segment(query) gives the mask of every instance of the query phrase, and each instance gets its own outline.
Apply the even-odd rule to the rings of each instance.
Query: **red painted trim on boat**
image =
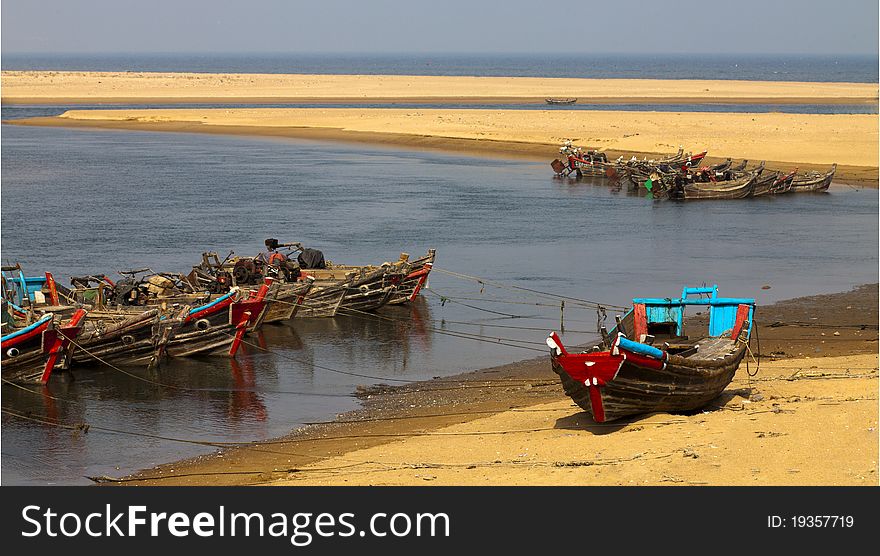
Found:
[[[232,344],[230,348],[229,354],[231,357],[235,357],[236,353],[240,346],[243,337],[247,329],[247,327],[252,315],[251,311],[244,311],[239,321],[236,325],[237,330]]]
[[[730,337],[735,341],[737,341],[743,329],[745,323],[749,316],[750,306],[745,304],[740,304],[737,309],[736,320]]]
[[[432,268],[432,263],[426,263],[425,267],[420,271],[415,272],[406,278],[417,275],[421,272],[421,276],[408,300],[413,301],[419,294],[421,289],[427,280],[429,274]]]
[[[233,298],[231,297],[215,305],[206,308],[196,313],[189,315],[184,322],[188,322],[192,320],[197,320],[216,313],[227,308],[235,302]]]
[[[51,272],[45,272],[46,283],[48,287],[49,291],[49,295],[51,303],[56,306],[59,305],[59,300],[57,290],[56,283],[53,276]]]
[[[81,329],[79,325],[87,313],[84,309],[78,309],[74,314],[67,325],[57,330],[57,334],[48,352],[48,355],[40,381],[43,385],[47,384],[59,356],[65,349],[73,339],[77,337]]]
[[[605,421],[604,407],[602,401],[601,393],[599,387],[590,385],[589,392],[592,411],[594,421],[601,423]]]
[[[47,320],[44,324],[27,333],[10,339],[2,344],[2,349],[13,347],[38,335],[42,334],[48,327],[52,320]]]
[[[639,303],[633,305],[634,321],[634,341],[642,341],[642,337],[647,334],[647,321],[645,304]]]

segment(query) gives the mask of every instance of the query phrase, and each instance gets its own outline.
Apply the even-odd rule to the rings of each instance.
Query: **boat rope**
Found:
[[[43,419],[13,411],[3,407],[0,411],[14,418],[78,432],[87,433],[93,430],[105,433],[139,437],[165,441],[210,447],[220,449],[238,448],[245,447],[255,452],[287,456],[294,456],[308,458],[319,457],[314,455],[285,451],[261,449],[261,445],[272,444],[285,444],[285,442],[263,442],[259,441],[245,442],[233,442],[200,440],[166,436],[114,428],[85,423],[69,424]],[[344,461],[355,461],[340,457]],[[357,462],[358,465],[365,462]]]
[[[312,366],[318,369],[339,374],[380,381],[390,381],[406,385],[418,383],[433,384],[443,384],[447,383],[460,384],[466,381],[456,380],[433,379],[429,381],[422,379],[401,379],[351,372],[316,364],[313,362],[290,356],[259,345],[242,338],[241,343],[284,359]],[[509,388],[514,385],[531,383],[535,380],[521,379],[503,379],[499,380],[492,380],[490,384],[461,386],[454,388],[429,388],[430,391],[435,391],[465,389],[473,389],[499,387]],[[234,337],[232,333],[227,335]]]
[[[453,297],[446,294],[440,294],[439,297],[442,307],[445,302],[457,303],[461,299],[476,301],[481,301],[508,304],[514,304],[544,307],[560,308],[560,304],[549,304],[537,302],[512,301],[493,298],[478,298],[457,296]],[[509,318],[520,318],[534,320],[549,320],[558,321],[558,317],[549,317],[537,315],[517,315],[502,313],[494,313]],[[307,302],[298,303],[280,299],[270,299],[270,303],[278,303],[292,306],[297,305],[305,309],[319,307],[319,305],[307,303]],[[566,318],[566,322],[572,322],[586,324],[594,322],[590,321]],[[437,295],[437,289],[425,287],[421,291],[428,291]],[[493,312],[484,308],[467,305],[469,307],[478,310],[492,313]],[[582,333],[594,333],[583,331],[571,331]],[[547,330],[544,328],[535,328],[535,330]],[[445,322],[455,322],[449,321],[444,319]],[[575,306],[576,309],[581,307]]]
[[[456,321],[454,320],[442,319],[442,323],[484,327],[533,331],[537,331],[546,333],[549,329],[546,327],[532,327],[508,325],[503,325],[480,322]],[[591,334],[598,334],[594,331],[572,330],[566,327],[566,333]],[[534,317],[527,317],[530,319]]]
[[[287,475],[286,479],[291,480],[290,476],[313,472],[324,473],[346,470],[347,475],[422,469],[464,469],[510,467],[544,467],[553,468],[606,466],[641,460],[653,460],[669,458],[685,450],[679,449],[669,453],[650,455],[639,453],[629,457],[613,458],[600,460],[552,461],[520,460],[501,460],[455,463],[423,462],[392,462],[366,461],[351,464],[325,467],[315,467],[246,471],[167,474],[156,476],[128,477],[118,478],[104,476],[98,477],[86,477],[99,484],[105,482],[116,483],[156,481],[197,476],[248,475],[259,475],[264,476],[268,474]],[[378,465],[381,469],[351,470],[365,465]],[[251,484],[264,484],[269,481],[260,481]]]
[[[557,299],[561,299],[594,308],[600,307],[612,308],[622,310],[628,310],[627,307],[567,296],[550,292],[546,292],[529,288],[502,283],[475,276],[460,273],[440,268],[434,266],[431,272],[439,272],[444,274],[462,279],[476,282],[482,285],[488,285],[503,289],[509,289],[528,292],[538,295]]]
[[[491,310],[479,307],[462,302],[441,294],[435,290],[426,288],[426,290],[439,298],[441,306],[445,306],[446,303],[449,302],[467,307],[473,309],[492,314],[513,318],[524,318],[523,316]]]
[[[750,347],[751,339],[751,334],[747,343],[746,342],[746,347],[749,356],[746,360],[746,370],[748,377],[752,378],[758,375],[760,367],[760,361],[753,353]],[[760,345],[760,340],[758,331],[759,327],[753,316],[754,335],[757,343],[758,354],[761,352]],[[749,357],[755,362],[756,366],[754,373],[750,372],[749,364]]]
[[[545,303],[538,301],[524,301],[498,298],[494,297],[478,297],[456,296],[455,300],[477,301],[489,303],[494,303],[516,305],[521,305],[543,307],[554,308],[559,309],[559,303]],[[422,289],[428,289],[436,291],[436,288],[426,288],[428,287]],[[449,296],[443,293],[444,297],[449,297]]]
[[[870,329],[874,330],[878,328],[877,323],[869,324],[829,324],[816,322],[794,321],[775,321],[772,323],[765,325],[767,328],[788,327],[803,327],[826,328],[840,328],[866,330]]]
[[[548,353],[545,348],[530,347],[533,346],[544,345],[544,342],[533,341],[476,334],[458,331],[452,331],[430,326],[424,327],[434,333],[476,341],[480,341],[497,345],[501,345],[534,351],[542,353]],[[375,319],[406,324],[411,324],[411,319],[401,319],[355,309],[340,307],[340,313],[350,316],[363,316]],[[529,345],[518,345],[516,344],[531,344]]]

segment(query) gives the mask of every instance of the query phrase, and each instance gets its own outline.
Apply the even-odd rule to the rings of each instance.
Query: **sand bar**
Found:
[[[527,150],[535,159],[551,161],[563,139],[573,139],[577,145],[604,150],[615,156],[619,153],[670,153],[682,145],[694,150],[708,149],[713,157],[772,161],[783,167],[838,164],[858,168],[876,183],[878,160],[878,120],[876,115],[843,114],[831,115],[767,113],[696,113],[548,110],[489,110],[310,108],[248,108],[229,109],[70,110],[58,117],[15,121],[23,124],[102,127],[162,131],[210,132],[277,136],[325,138],[416,146],[443,146],[444,142],[458,143],[457,149],[478,154],[482,151],[515,154]],[[842,167],[837,174],[843,178],[847,170]]]
[[[239,102],[243,103],[318,102],[474,102],[488,103],[543,102],[546,97],[578,98],[579,103],[699,103],[876,104],[878,100],[878,85],[869,83],[841,83],[697,80],[582,79],[570,78],[350,75],[170,73],[132,72],[9,71],[2,71],[2,103],[86,103]]]

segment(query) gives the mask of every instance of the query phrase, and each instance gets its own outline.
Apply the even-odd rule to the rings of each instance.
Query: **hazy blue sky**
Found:
[[[571,1],[512,0],[498,1],[462,0],[288,0],[2,0],[2,49],[6,52],[78,53],[113,52],[497,52],[734,53],[788,53],[833,54],[876,53],[878,49],[878,0],[695,0],[637,1],[633,0]]]

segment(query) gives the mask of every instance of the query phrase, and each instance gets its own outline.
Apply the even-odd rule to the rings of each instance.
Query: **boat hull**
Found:
[[[155,355],[160,325],[160,312],[155,308],[130,317],[121,322],[103,326],[103,319],[94,322],[80,335],[72,355],[72,363],[76,365],[107,363],[117,365],[132,365],[149,363]]]
[[[651,368],[633,362],[631,357],[623,362],[616,376],[603,387],[588,387],[572,378],[554,359],[553,370],[559,375],[565,392],[575,403],[586,411],[598,422],[606,422],[640,414],[659,412],[687,412],[702,408],[718,397],[732,380],[746,352],[745,344],[740,344],[732,353],[720,360],[692,360],[671,355],[663,368]],[[594,409],[594,401],[591,397],[591,389],[597,390],[603,414]]]

